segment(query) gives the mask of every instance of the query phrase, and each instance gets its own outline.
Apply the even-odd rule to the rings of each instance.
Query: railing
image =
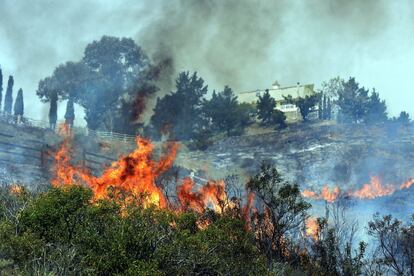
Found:
[[[87,135],[90,135],[98,137],[103,139],[114,140],[122,141],[126,142],[130,142],[135,141],[135,139],[136,137],[132,135],[122,134],[121,133],[111,132],[97,131],[85,128],[87,132]]]
[[[135,136],[120,133],[112,132],[98,131],[89,129],[85,127],[75,127],[74,130],[75,134],[87,136],[94,136],[102,139],[109,140],[117,141],[130,142],[135,141]],[[0,122],[4,122],[6,123],[24,127],[33,127],[43,129],[50,129],[50,125],[47,121],[37,120],[25,117],[19,118],[16,116],[8,114],[0,113]],[[64,123],[64,121],[58,121],[55,125],[59,125]]]

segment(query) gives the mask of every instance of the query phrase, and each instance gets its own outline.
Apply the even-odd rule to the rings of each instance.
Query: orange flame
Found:
[[[402,184],[401,183],[400,189],[407,189],[411,187],[414,183],[414,178],[412,178],[410,179]]]
[[[320,194],[317,194],[317,193],[310,190],[306,189],[302,192],[302,195],[307,198],[318,199],[322,199],[330,203],[334,202],[339,196],[341,193],[340,189],[336,185],[331,191],[330,189],[326,184],[322,189]]]
[[[373,199],[378,197],[387,196],[393,194],[395,191],[400,190],[407,189],[414,185],[414,177],[408,180],[399,186],[391,185],[383,185],[379,177],[373,175],[369,183],[364,184],[361,188],[355,191],[349,191],[347,194],[352,197],[359,199]],[[307,198],[318,199],[323,199],[331,203],[337,199],[341,192],[338,187],[334,187],[331,192],[328,187],[324,186],[320,194],[317,194],[316,192],[306,189],[302,193],[303,196]]]
[[[306,229],[306,235],[310,237],[314,240],[317,240],[318,238],[319,226],[316,218],[311,217],[307,219],[305,223]]]
[[[14,184],[9,187],[9,189],[10,193],[17,196],[20,195],[22,195],[24,192],[24,187],[18,184]]]
[[[225,207],[229,206],[229,204],[225,190],[225,186],[224,181],[210,181],[205,185],[201,187],[198,191],[193,191],[194,186],[194,182],[189,178],[184,178],[182,184],[177,187],[177,195],[183,210],[187,210],[190,209],[197,212],[201,213],[210,205],[216,213],[222,213]]]
[[[393,194],[395,190],[396,189],[392,187],[387,185],[387,186],[382,185],[380,180],[379,178],[374,176],[375,177],[371,177],[371,179],[370,183],[364,184],[361,189],[351,193],[351,195],[357,198],[362,199],[371,199],[388,195]]]
[[[72,185],[85,185],[91,189],[93,193],[93,200],[105,199],[114,197],[127,202],[137,201],[145,207],[151,205],[155,205],[161,208],[167,208],[168,203],[160,188],[156,184],[156,179],[173,165],[178,149],[178,143],[167,143],[167,153],[157,161],[152,160],[152,154],[154,149],[152,143],[148,140],[138,137],[136,139],[136,149],[129,154],[112,163],[111,166],[105,169],[101,176],[95,177],[86,167],[71,165],[71,156],[73,152],[71,143],[72,137],[63,125],[61,133],[64,137],[63,143],[55,155],[55,160],[54,177],[51,181],[53,186],[58,187]],[[204,212],[207,208],[211,208],[217,213],[221,213],[228,208],[235,209],[235,203],[229,201],[225,190],[225,185],[224,181],[210,181],[205,185],[194,191],[194,182],[189,178],[184,178],[181,184],[177,186],[177,194],[179,206],[179,210],[183,211],[190,210],[200,213]],[[249,206],[244,208],[250,208],[253,203],[253,198],[251,195],[248,202]]]
[[[132,152],[126,156],[122,157],[108,168],[104,170],[103,174],[99,177],[92,175],[90,171],[82,167],[72,165],[70,162],[72,150],[71,145],[71,137],[67,134],[60,148],[55,155],[55,176],[51,181],[52,185],[56,187],[79,184],[86,184],[93,192],[94,200],[104,199],[111,197],[110,187],[118,194],[114,196],[125,195],[128,201],[139,198],[144,206],[153,204],[159,207],[166,207],[167,202],[160,189],[156,186],[155,181],[158,176],[170,168],[173,164],[178,148],[178,144],[174,143],[168,144],[169,152],[156,163],[152,158],[153,146],[148,140],[137,137],[136,140],[137,148]]]

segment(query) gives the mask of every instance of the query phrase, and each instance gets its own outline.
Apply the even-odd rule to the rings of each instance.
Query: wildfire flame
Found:
[[[150,205],[154,205],[160,208],[169,208],[167,200],[161,190],[156,184],[156,179],[163,173],[172,167],[174,161],[178,150],[178,143],[166,143],[166,154],[161,157],[158,161],[154,161],[152,158],[154,148],[152,142],[146,139],[138,137],[136,139],[136,149],[127,155],[114,162],[98,177],[94,176],[89,170],[82,166],[71,165],[71,156],[73,152],[71,141],[72,137],[66,126],[61,128],[64,139],[59,149],[55,155],[55,160],[54,177],[51,181],[52,185],[56,187],[84,184],[91,189],[93,193],[93,200],[112,198],[119,198],[127,202],[130,202],[138,198],[140,203],[145,207]],[[178,205],[177,209],[182,211],[191,210],[200,213],[204,212],[207,208],[211,208],[217,213],[221,213],[228,208],[234,208],[235,206],[228,198],[225,189],[225,185],[224,181],[210,181],[206,184],[198,189],[194,190],[195,184],[191,178],[184,178],[181,184],[177,186]],[[253,197],[249,197],[247,209],[253,204]]]
[[[317,194],[316,192],[306,189],[302,192],[302,195],[307,198],[317,199],[321,199],[326,201],[330,203],[334,202],[339,196],[341,193],[339,187],[335,187],[331,189],[326,185],[322,188],[322,189],[320,194]]]
[[[178,148],[178,144],[174,143],[167,144],[168,152],[157,162],[152,159],[153,146],[149,140],[137,137],[136,142],[137,148],[129,154],[112,163],[111,166],[104,170],[103,174],[98,177],[94,176],[89,170],[81,166],[75,166],[71,164],[71,156],[73,151],[71,145],[71,136],[64,132],[65,138],[60,148],[55,155],[55,176],[51,181],[52,185],[56,187],[79,184],[84,184],[90,188],[93,192],[94,200],[105,199],[114,196],[113,192],[127,196],[126,200],[140,199],[143,205],[147,206],[152,204],[162,208],[166,207],[167,202],[162,192],[155,182],[158,176],[169,169],[173,164]]]
[[[371,179],[370,183],[364,184],[361,189],[351,193],[351,195],[357,198],[362,199],[372,199],[378,197],[389,195],[395,192],[395,188],[394,188],[390,186],[389,185],[385,186],[382,184],[379,178],[374,176],[375,177],[371,177]]]
[[[350,191],[346,193],[348,196],[353,197],[359,199],[373,199],[379,197],[387,196],[393,194],[395,191],[410,188],[414,183],[414,178],[412,178],[400,185],[399,186],[382,184],[380,178],[376,176],[372,176],[369,183],[364,184],[361,188],[355,191]],[[306,188],[302,193],[303,197],[310,198],[319,200],[321,199],[325,200],[330,203],[334,202],[338,198],[341,193],[339,187],[335,187],[331,190],[329,190],[328,186],[324,186],[320,194],[317,193]]]
[[[318,238],[319,226],[316,218],[311,217],[307,219],[305,223],[306,229],[306,235],[310,237],[314,240],[317,240]]]

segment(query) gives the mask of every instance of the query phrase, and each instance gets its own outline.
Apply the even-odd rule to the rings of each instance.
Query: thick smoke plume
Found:
[[[284,84],[291,84],[297,81],[314,81],[320,66],[316,66],[327,59],[342,58],[351,49],[360,41],[373,39],[384,31],[388,24],[390,15],[389,6],[385,1],[289,1],[285,0],[271,1],[254,0],[250,1],[231,0],[223,1],[219,0],[197,1],[174,0],[170,1],[157,2],[149,7],[155,15],[136,38],[147,50],[173,58],[176,62],[176,71],[188,69],[198,70],[215,89],[228,84],[236,90],[263,88],[276,78]],[[336,47],[339,51],[333,57],[327,48]],[[309,54],[307,47],[315,49],[314,44],[320,45]]]

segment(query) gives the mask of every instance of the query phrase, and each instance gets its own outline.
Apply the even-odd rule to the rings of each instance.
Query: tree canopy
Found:
[[[286,97],[284,97],[284,100],[288,103],[294,104],[298,107],[303,120],[307,121],[309,116],[311,112],[318,103],[320,98],[320,94],[314,94],[312,95],[306,95],[305,97],[301,97],[293,98],[290,94]]]
[[[40,81],[36,94],[45,102],[50,101],[53,91],[57,92],[58,97],[62,100],[70,98],[85,109],[85,119],[89,128],[94,129],[101,127],[120,132],[132,131],[131,123],[125,128],[125,121],[131,122],[134,118],[125,118],[122,112],[123,102],[133,102],[138,95],[143,92],[136,87],[145,84],[149,80],[148,71],[151,67],[149,58],[137,44],[132,39],[104,36],[98,41],[94,41],[86,46],[83,58],[77,62],[68,62],[57,67],[51,76],[47,77]],[[157,90],[151,86],[151,93]],[[122,122],[118,124],[117,120]]]
[[[14,105],[14,115],[17,116],[23,116],[24,112],[24,105],[23,94],[23,90],[20,88],[18,91],[18,92]]]
[[[225,131],[229,137],[233,133],[241,133],[245,127],[250,123],[253,111],[250,105],[246,104],[239,104],[236,96],[230,87],[225,86],[223,91],[217,93],[214,91],[211,100],[204,100],[203,107],[203,111],[206,117],[211,120],[212,126],[215,131]]]
[[[378,93],[377,93],[374,88],[370,95],[369,90],[368,90],[358,84],[354,78],[350,78],[347,82],[344,81],[342,87],[338,92],[338,98],[336,102],[339,108],[339,120],[345,122],[359,123],[363,122],[368,123],[372,123],[383,122],[387,120],[387,107],[385,101],[381,100]]]
[[[262,124],[265,125],[269,125],[272,123],[273,117],[273,112],[276,106],[276,102],[274,98],[272,98],[268,90],[267,89],[263,95],[259,95],[257,102],[257,109],[258,117]]]
[[[6,93],[5,95],[4,108],[4,112],[7,114],[12,114],[13,98],[13,89],[14,81],[13,76],[9,76]]]
[[[201,127],[203,123],[202,119],[202,109],[203,97],[207,92],[207,88],[202,78],[197,76],[197,71],[192,74],[188,72],[181,72],[176,79],[176,89],[162,98],[158,98],[154,109],[154,113],[150,120],[157,133],[169,133],[171,137],[178,139],[189,139],[194,136],[197,129]]]

